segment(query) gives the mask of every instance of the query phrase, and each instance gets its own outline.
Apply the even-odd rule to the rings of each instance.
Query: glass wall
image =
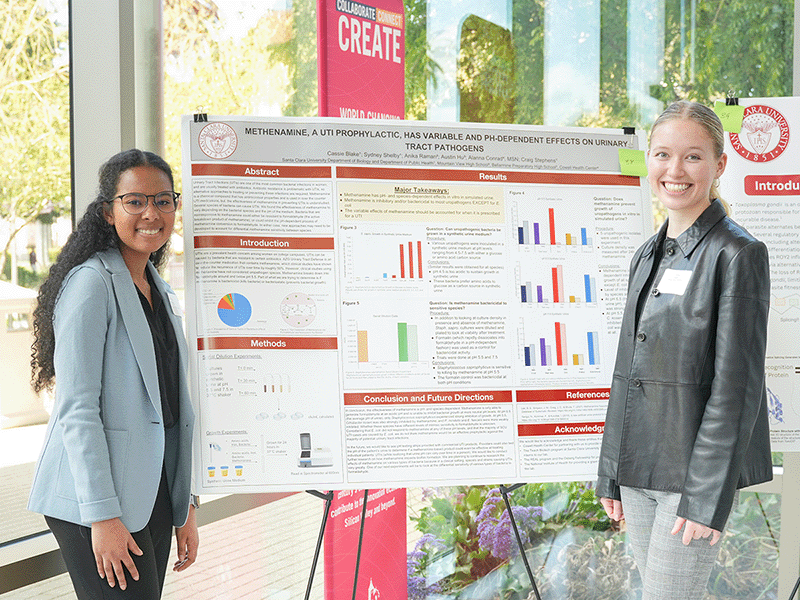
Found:
[[[406,119],[613,127],[630,126],[647,129],[668,101],[686,97],[709,104],[726,96],[783,96],[792,94],[793,0],[783,0],[767,5],[741,0],[716,4],[684,0],[458,0],[406,0]],[[201,42],[172,48],[177,39],[167,36],[167,127],[177,127],[177,116],[185,112],[194,90],[216,89],[204,109],[211,114],[316,115],[315,29],[313,0],[299,0],[247,14],[242,3],[217,2],[217,11],[203,13]],[[499,490],[477,486],[409,490],[408,598],[516,599],[534,596]],[[625,541],[624,524],[610,522],[596,501],[591,483],[526,484],[509,495],[529,563],[543,599],[636,598],[641,584]],[[709,586],[708,598],[775,598],[780,520],[780,495],[763,493],[744,493],[721,546],[720,559]],[[168,136],[173,161],[179,157],[177,130]]]
[[[28,0],[0,3],[0,18],[5,25],[0,32],[0,137],[4,149],[0,158],[0,269],[1,278],[33,289],[50,262],[60,240],[54,236],[58,216],[70,214],[68,46],[66,20],[66,1],[39,2]]]
[[[619,600],[641,598],[641,582],[626,540],[624,523],[610,522],[596,500],[590,483],[573,482],[558,484],[528,484],[510,493],[509,498],[528,565],[524,562],[500,490],[481,486],[420,490],[420,502],[408,509],[418,537],[409,550],[409,600],[478,599],[482,600],[535,598],[527,567],[543,600]],[[780,494],[741,493],[739,506],[731,515],[706,595],[706,600],[777,598],[778,553],[780,525]]]
[[[67,0],[40,1],[20,0],[0,2],[0,116],[0,138],[3,150],[0,154],[0,317],[5,327],[0,327],[2,362],[0,366],[0,496],[3,508],[0,529],[0,550],[19,539],[35,535],[47,529],[41,517],[24,511],[32,469],[47,417],[48,397],[35,395],[30,387],[31,314],[37,288],[70,231],[70,176]]]

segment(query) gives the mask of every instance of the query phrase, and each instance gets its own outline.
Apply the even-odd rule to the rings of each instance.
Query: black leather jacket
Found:
[[[623,318],[598,469],[597,496],[619,499],[619,485],[680,493],[679,516],[721,531],[728,517],[736,489],[772,479],[772,471],[764,369],[770,289],[767,247],[727,217],[721,203],[714,201],[693,225],[674,240],[666,238],[666,224],[636,252],[631,264],[627,302]]]

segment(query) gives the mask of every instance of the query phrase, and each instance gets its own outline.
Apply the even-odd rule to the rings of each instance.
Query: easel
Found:
[[[526,484],[518,483],[508,487],[500,484],[499,488],[502,496],[509,516],[509,519],[513,528],[518,548],[524,564],[527,573],[532,586],[533,591],[537,600],[542,600],[534,579],[533,574],[526,555],[520,533],[512,511],[510,502],[508,496],[508,492],[511,492]]]
[[[508,493],[513,491],[526,484],[519,483],[508,487],[500,484],[499,488],[502,496],[513,528],[520,554],[537,600],[541,599],[531,568],[524,550],[523,543],[512,511]],[[325,529],[333,498],[333,491],[325,493],[314,490],[309,490],[305,492],[325,500],[325,507],[306,589],[305,600],[309,600],[314,576],[324,536]],[[367,510],[368,490],[365,488],[361,517],[352,592],[352,600],[356,600],[356,594],[360,564],[361,553],[363,544],[363,536]]]
[[[309,600],[314,576],[323,540],[328,517],[333,498],[333,491],[329,491],[325,493],[314,490],[308,490],[305,492],[324,500],[325,500],[325,507],[311,568],[306,589],[305,600]],[[366,519],[368,494],[368,490],[365,488],[360,524],[352,592],[352,600],[355,600],[357,587],[363,541],[364,528]]]

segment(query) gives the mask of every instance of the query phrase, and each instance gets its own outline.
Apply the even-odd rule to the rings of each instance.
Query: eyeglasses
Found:
[[[164,213],[172,213],[176,210],[180,193],[169,191],[164,191],[154,195],[148,195],[141,193],[128,193],[112,198],[111,202],[119,198],[122,206],[127,213],[136,215],[144,212],[147,208],[150,198],[153,198],[153,205],[160,211]]]

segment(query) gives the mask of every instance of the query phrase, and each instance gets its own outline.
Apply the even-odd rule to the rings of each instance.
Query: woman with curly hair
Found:
[[[194,511],[197,499],[191,493],[191,450],[194,416],[188,392],[186,370],[188,351],[182,331],[179,301],[156,270],[165,264],[179,200],[169,165],[156,154],[133,149],[116,154],[99,169],[99,193],[68,240],[41,287],[34,315],[33,386],[38,391],[55,386],[55,403],[34,475],[28,508],[43,515],[58,542],[78,598],[131,598],[155,600],[161,597],[174,525],[178,547],[177,572],[194,563],[199,540]]]

